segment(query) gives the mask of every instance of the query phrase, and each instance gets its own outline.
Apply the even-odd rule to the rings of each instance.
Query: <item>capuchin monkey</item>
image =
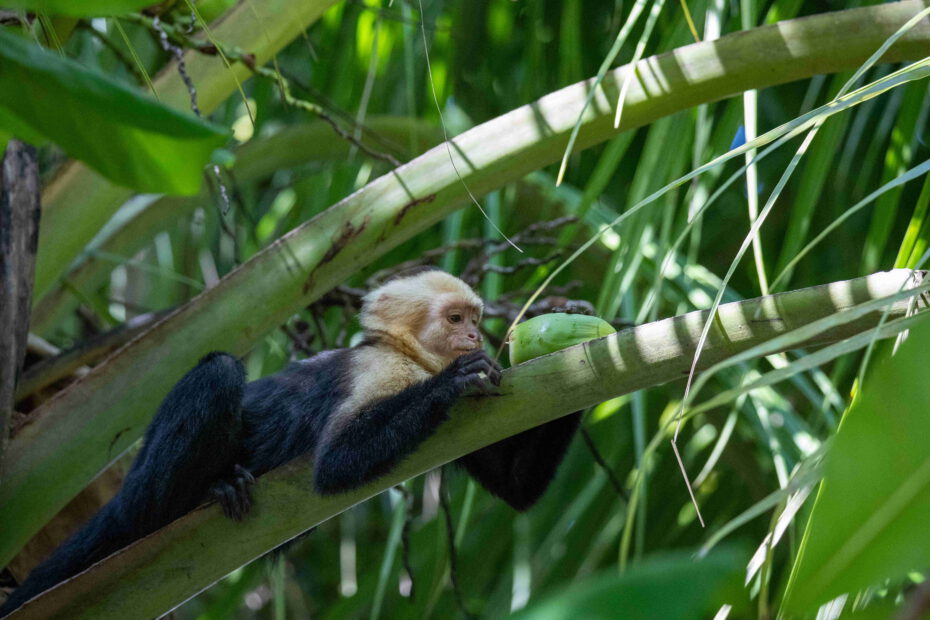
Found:
[[[144,443],[118,494],[32,573],[0,609],[0,618],[45,590],[78,573],[117,550],[171,522],[207,500],[219,501],[227,517],[240,520],[250,511],[250,486],[256,477],[301,455],[313,454],[314,488],[324,496],[349,491],[387,474],[448,419],[451,407],[467,388],[486,389],[501,382],[501,367],[482,350],[483,338],[478,328],[484,303],[462,280],[436,269],[407,272],[365,295],[360,317],[365,339],[356,347],[321,352],[268,377],[246,384],[244,369],[237,359],[225,353],[209,353],[171,389],[145,433]],[[464,456],[457,462],[486,489],[520,512],[529,509],[546,490],[579,424],[580,412],[529,430]]]

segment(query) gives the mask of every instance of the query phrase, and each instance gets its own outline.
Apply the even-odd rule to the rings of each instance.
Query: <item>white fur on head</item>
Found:
[[[360,316],[361,325],[369,334],[382,337],[387,336],[397,348],[424,365],[430,372],[437,373],[451,360],[442,359],[425,351],[417,339],[427,320],[433,319],[431,312],[435,309],[454,303],[483,309],[483,301],[464,281],[441,270],[429,270],[407,277],[403,277],[387,282],[365,296]]]

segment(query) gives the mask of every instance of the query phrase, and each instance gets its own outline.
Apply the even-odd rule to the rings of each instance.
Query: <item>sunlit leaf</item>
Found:
[[[930,343],[930,325],[924,322],[915,328],[894,357],[881,363],[866,383],[860,399],[847,416],[827,457],[823,486],[811,516],[786,603],[786,610],[801,613],[815,610],[817,606],[843,593],[851,593],[884,580],[903,577],[909,570],[925,567],[930,550],[930,533],[926,526],[930,513],[930,452],[925,441],[930,434],[930,418],[927,414],[927,403],[930,399],[930,383],[926,378],[926,351]]]
[[[0,129],[28,139],[31,133],[37,133],[58,144],[71,155],[84,161],[114,182],[144,191],[189,194],[199,190],[203,170],[214,149],[226,143],[227,132],[219,127],[168,108],[100,74],[87,70],[77,63],[57,55],[7,31],[0,31]]]

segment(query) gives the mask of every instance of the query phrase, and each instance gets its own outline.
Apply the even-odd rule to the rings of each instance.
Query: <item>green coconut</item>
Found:
[[[509,343],[510,362],[513,365],[578,344],[615,333],[616,331],[608,322],[598,317],[580,314],[552,313],[532,318],[517,325],[511,335]]]

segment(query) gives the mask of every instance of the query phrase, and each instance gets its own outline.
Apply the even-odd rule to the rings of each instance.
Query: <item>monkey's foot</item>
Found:
[[[221,505],[225,515],[229,518],[238,521],[243,519],[251,509],[251,498],[250,487],[255,481],[254,476],[245,468],[237,464],[234,468],[234,473],[230,478],[217,481],[210,490],[210,498],[216,501]]]

